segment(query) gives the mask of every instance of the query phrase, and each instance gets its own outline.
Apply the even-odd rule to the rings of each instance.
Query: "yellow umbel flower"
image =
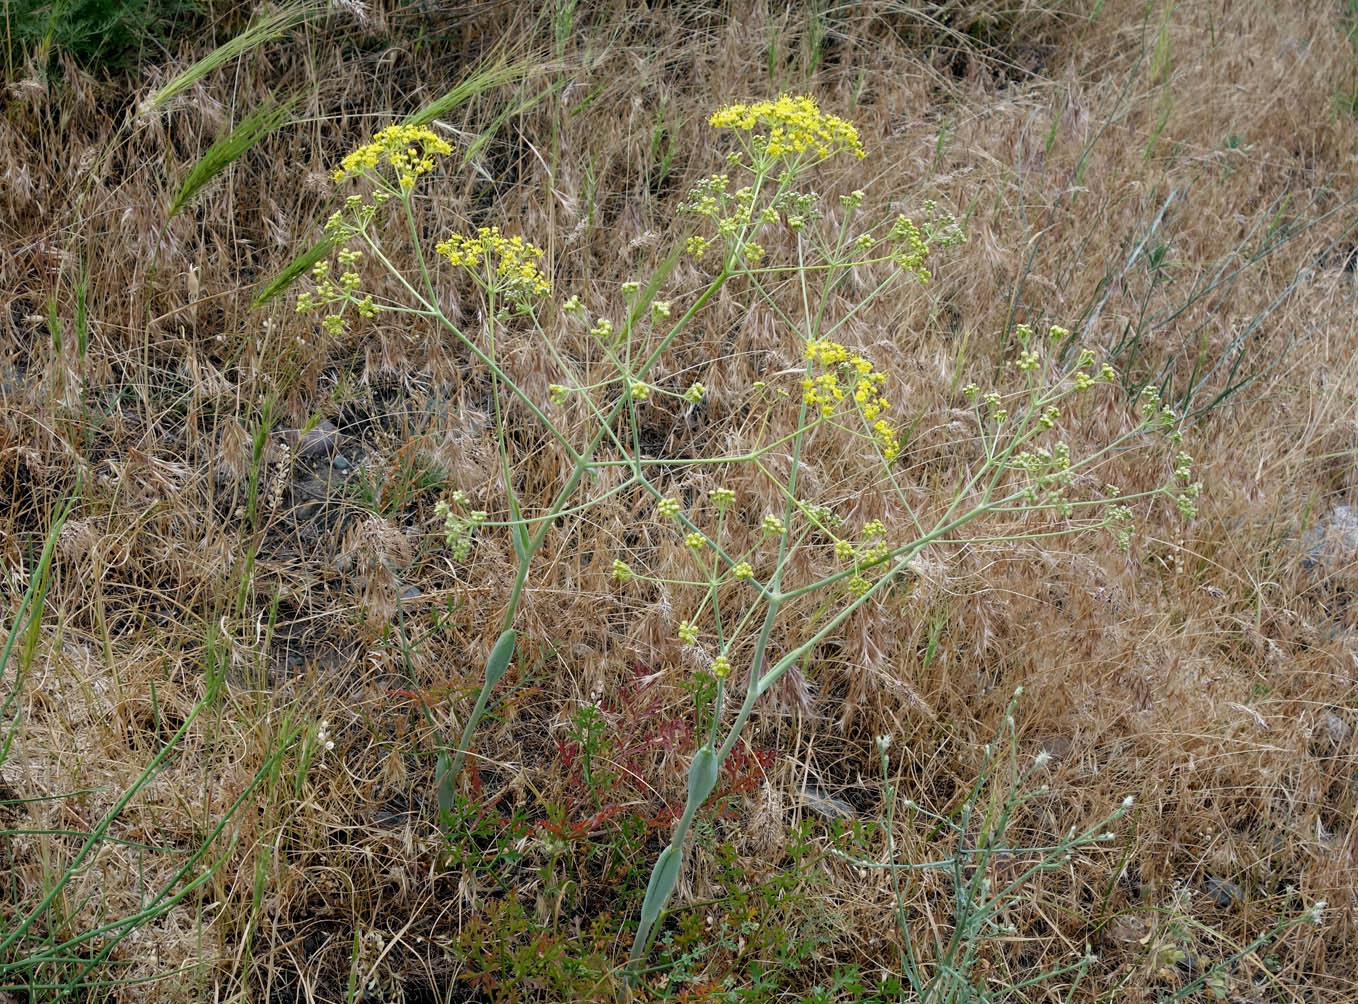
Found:
[[[486,281],[490,288],[513,299],[526,299],[548,295],[551,285],[536,263],[544,254],[543,250],[518,236],[504,237],[498,227],[481,227],[474,236],[456,235],[436,245],[435,250],[453,265],[464,267]]]
[[[409,192],[419,177],[434,170],[436,155],[450,155],[453,151],[451,145],[426,127],[410,125],[392,125],[383,129],[375,135],[372,141],[347,155],[331,176],[336,184],[350,178],[376,171],[380,164],[385,163],[392,168],[402,191]]]
[[[869,426],[885,460],[892,461],[899,455],[901,448],[898,434],[894,426],[880,416],[891,404],[883,394],[885,375],[875,369],[871,361],[860,355],[852,353],[842,344],[825,339],[815,339],[807,345],[806,356],[808,363],[822,367],[824,371],[813,377],[809,375],[802,382],[804,402],[817,409],[822,418],[830,418],[838,411],[841,403],[850,398]]]
[[[842,151],[850,151],[861,160],[865,153],[855,127],[845,120],[822,112],[813,97],[781,95],[776,101],[729,105],[714,113],[709,121],[713,127],[756,133],[764,151],[772,158],[788,158],[814,151],[822,159]]]

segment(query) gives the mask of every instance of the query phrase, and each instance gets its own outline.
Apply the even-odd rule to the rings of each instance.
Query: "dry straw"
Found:
[[[618,999],[651,868],[688,801],[688,767],[704,745],[716,755],[747,698],[762,688],[690,834],[633,993],[662,999],[721,993],[858,1001],[916,997],[902,953],[941,988],[962,891],[988,877],[993,893],[1135,796],[1113,834],[976,907],[972,986],[1036,1001],[1353,999],[1353,566],[1340,515],[1355,493],[1354,163],[1354,48],[1333,3],[1143,6],[1113,1],[1079,6],[778,8],[470,7],[453,13],[402,3],[274,9],[167,40],[140,74],[113,86],[57,55],[41,72],[17,61],[1,127],[4,325],[0,343],[0,604],[7,612],[0,756],[1,991],[43,998],[63,989],[130,1000],[407,998]],[[787,203],[730,279],[654,360],[653,350],[724,268],[738,134],[708,125],[714,107],[770,101],[801,93],[856,130],[866,157],[836,157],[798,187],[822,218]],[[426,127],[456,152],[412,189],[411,214],[433,285],[431,297],[403,214],[388,212],[355,269],[375,307],[431,303],[468,338],[462,343],[431,313],[347,311],[338,335],[293,308],[323,259],[338,291],[347,270],[315,227],[344,205],[329,171],[390,122]],[[840,227],[912,216],[924,241],[928,199],[956,214],[968,241],[929,257],[930,284],[900,283],[896,261],[821,270]],[[472,274],[434,248],[485,226],[533,245],[551,299],[500,320]],[[1062,410],[995,487],[1047,493],[942,535],[898,569],[889,555],[947,523],[960,489],[1051,405]],[[514,613],[515,652],[466,741],[526,547],[545,528]],[[1183,446],[1140,434],[1144,386],[1179,416]],[[1105,484],[1138,500],[1112,533],[1050,535],[1103,517]],[[765,640],[743,613],[835,575],[836,582],[788,601]],[[889,464],[857,406],[880,399],[900,452]],[[720,172],[732,174],[718,218],[680,212]],[[334,425],[333,455],[282,449],[325,420]],[[1027,406],[1060,376],[1096,381],[1071,399]],[[593,464],[552,518],[554,505],[601,428]],[[592,787],[572,773],[589,735]],[[852,612],[800,656],[804,642],[855,602]],[[854,357],[885,378],[870,395]],[[587,706],[607,728],[580,729]]]

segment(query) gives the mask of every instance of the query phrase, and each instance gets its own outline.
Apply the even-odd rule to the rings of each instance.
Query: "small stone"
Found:
[[[1244,901],[1244,892],[1239,885],[1213,875],[1207,875],[1206,880],[1206,890],[1208,895],[1219,908],[1227,909]]]
[[[337,452],[340,439],[339,431],[333,423],[327,420],[323,420],[313,427],[305,431],[294,429],[282,430],[281,436],[288,446],[293,449],[298,457],[312,459],[332,456]]]
[[[1311,728],[1311,753],[1321,757],[1334,757],[1346,748],[1353,733],[1353,729],[1346,720],[1332,710],[1326,709]]]
[[[1323,568],[1329,570],[1358,558],[1358,507],[1341,504],[1335,506],[1328,516],[1321,519],[1303,535],[1302,543],[1305,553],[1303,564],[1308,569]]]

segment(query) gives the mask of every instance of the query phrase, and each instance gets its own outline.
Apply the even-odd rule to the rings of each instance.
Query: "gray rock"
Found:
[[[1305,552],[1303,562],[1304,568],[1331,571],[1345,564],[1358,560],[1358,507],[1340,503],[1326,516],[1321,519],[1302,536],[1302,546]]]
[[[338,450],[340,435],[336,426],[328,420],[324,420],[308,430],[288,429],[280,433],[282,438],[298,457],[308,459],[316,459],[334,455]]]
[[[1207,894],[1220,909],[1227,909],[1244,901],[1245,895],[1241,887],[1234,883],[1216,876],[1208,874],[1205,882]]]

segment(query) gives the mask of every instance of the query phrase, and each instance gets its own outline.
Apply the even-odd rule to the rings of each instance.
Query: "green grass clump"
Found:
[[[67,56],[88,73],[108,73],[125,71],[149,57],[163,57],[169,39],[185,18],[201,12],[194,0],[16,0],[5,5],[5,36],[7,40],[7,78],[13,79],[15,68],[30,57],[43,68],[52,67],[61,55]]]

